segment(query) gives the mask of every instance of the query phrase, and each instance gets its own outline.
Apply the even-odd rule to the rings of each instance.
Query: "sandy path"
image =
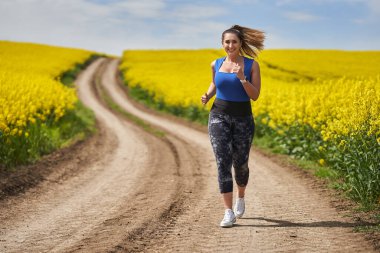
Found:
[[[89,66],[77,80],[79,96],[86,105],[94,110],[104,135],[102,154],[94,153],[94,159],[83,165],[80,171],[62,181],[48,180],[22,195],[10,198],[0,205],[0,252],[216,252],[373,252],[372,247],[359,235],[351,232],[355,223],[339,215],[326,198],[320,195],[300,173],[277,165],[257,152],[252,151],[250,163],[251,175],[246,198],[247,206],[245,218],[239,220],[232,229],[222,229],[218,225],[223,215],[223,210],[218,190],[215,163],[207,134],[166,118],[138,109],[130,102],[116,78],[118,61],[101,59]],[[165,137],[158,138],[146,133],[106,107],[98,97],[99,87],[93,87],[96,80],[121,108],[166,131]],[[64,166],[74,166],[70,162]]]

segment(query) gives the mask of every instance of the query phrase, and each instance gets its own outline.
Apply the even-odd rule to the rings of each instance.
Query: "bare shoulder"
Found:
[[[210,65],[211,67],[211,71],[214,72],[215,66],[215,64],[216,60],[215,60],[213,61],[212,61]]]
[[[251,70],[251,74],[252,76],[256,75],[260,75],[260,69],[259,64],[255,59],[252,64]]]
[[[252,71],[259,71],[260,70],[259,63],[258,62],[254,60],[252,64]]]

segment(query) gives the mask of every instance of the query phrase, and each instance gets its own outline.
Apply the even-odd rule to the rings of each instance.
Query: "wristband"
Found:
[[[245,76],[243,80],[241,80],[239,79],[242,84],[245,84],[247,81]]]

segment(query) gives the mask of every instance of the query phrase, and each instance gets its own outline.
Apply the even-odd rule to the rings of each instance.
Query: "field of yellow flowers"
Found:
[[[59,131],[56,123],[65,115],[77,105],[77,99],[75,89],[64,85],[60,82],[60,76],[65,72],[73,68],[76,64],[85,62],[93,53],[89,51],[56,47],[29,43],[21,43],[0,41],[0,160],[1,164],[22,163],[28,160],[48,151],[54,143],[50,135],[58,135]]]
[[[262,87],[260,98],[252,104],[256,125],[255,137],[265,137],[272,140],[273,144],[284,153],[296,158],[315,161],[322,166],[330,168],[344,181],[338,187],[343,188],[355,199],[365,204],[380,202],[380,74],[378,66],[380,65],[380,52],[356,52],[325,50],[266,50],[256,60],[260,63],[262,79]],[[220,50],[129,50],[124,51],[120,68],[123,77],[132,95],[158,108],[205,123],[212,101],[204,108],[200,103],[200,97],[207,89],[211,80],[211,71],[210,64],[214,59],[224,56],[224,52]]]

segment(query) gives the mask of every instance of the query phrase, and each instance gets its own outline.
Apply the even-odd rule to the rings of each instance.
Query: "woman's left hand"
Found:
[[[237,64],[233,67],[232,72],[233,73],[235,73],[237,77],[241,80],[245,79],[244,73],[244,69],[238,64]]]
[[[206,92],[205,94],[201,96],[201,101],[203,105],[206,105],[209,100],[209,98]]]

